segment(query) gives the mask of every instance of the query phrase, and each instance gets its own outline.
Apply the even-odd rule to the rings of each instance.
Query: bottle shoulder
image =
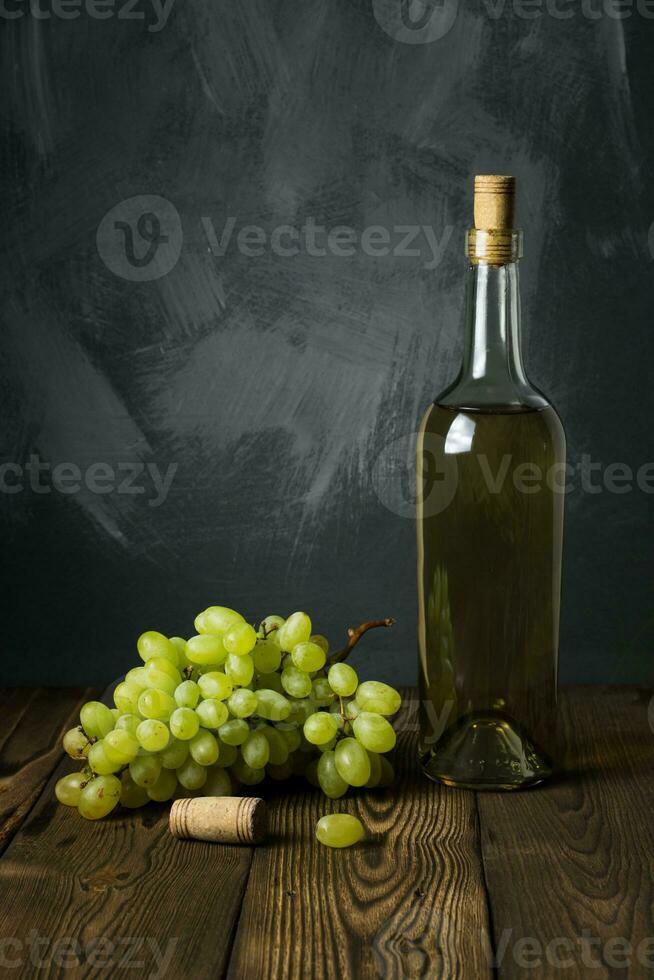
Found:
[[[471,411],[494,412],[502,412],[545,409],[552,406],[544,394],[529,382],[518,379],[508,382],[506,378],[496,383],[486,378],[461,377],[434,398],[434,404]]]
[[[442,441],[445,452],[455,454],[479,450],[480,439],[483,444],[492,432],[497,440],[496,449],[503,445],[508,448],[515,442],[522,443],[526,433],[542,445],[550,445],[556,459],[564,460],[566,450],[566,440],[563,425],[554,407],[547,402],[537,407],[526,405],[514,405],[471,407],[448,405],[436,401],[430,405],[423,417],[418,436],[418,444],[423,446],[434,437]]]

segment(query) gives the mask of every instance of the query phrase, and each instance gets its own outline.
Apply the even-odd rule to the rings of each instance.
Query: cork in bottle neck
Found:
[[[493,265],[503,265],[517,260],[521,254],[521,234],[515,227],[515,177],[506,175],[476,175],[474,182],[474,228],[467,233],[467,253],[472,263],[486,262]]]

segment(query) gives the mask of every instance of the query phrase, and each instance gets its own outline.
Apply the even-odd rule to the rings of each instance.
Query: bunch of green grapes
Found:
[[[76,807],[83,817],[96,820],[109,814],[119,803],[129,809],[182,797],[232,795],[269,777],[279,780],[302,774],[333,800],[343,796],[350,787],[388,786],[394,779],[393,766],[384,756],[395,746],[396,734],[388,719],[400,709],[400,693],[382,682],[360,682],[354,669],[342,661],[344,653],[329,658],[329,643],[323,635],[313,635],[309,615],[298,611],[287,617],[267,616],[256,631],[236,610],[213,605],[195,617],[196,634],[187,640],[148,630],[139,637],[137,647],[142,663],[130,671],[114,690],[114,709],[94,700],[82,706],[79,726],[67,732],[62,742],[68,755],[85,763],[81,771],[59,779],[55,794],[62,804]]]

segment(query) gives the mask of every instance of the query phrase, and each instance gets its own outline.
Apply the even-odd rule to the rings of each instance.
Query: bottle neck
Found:
[[[461,372],[455,385],[439,402],[474,407],[504,407],[531,406],[545,402],[537,391],[530,385],[523,367],[521,351],[520,304],[517,261],[499,265],[480,262],[470,265],[467,276],[464,353]]]

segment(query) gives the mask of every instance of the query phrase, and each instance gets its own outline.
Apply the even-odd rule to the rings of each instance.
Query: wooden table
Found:
[[[269,791],[273,832],[267,844],[253,849],[174,840],[167,832],[167,807],[157,805],[90,824],[53,800],[53,782],[73,765],[62,757],[59,738],[94,691],[41,689],[0,691],[0,973],[4,976],[254,978],[260,980],[331,978],[506,977],[646,977],[654,973],[654,734],[647,719],[651,693],[629,688],[567,690],[561,699],[565,773],[544,787],[516,794],[475,794],[433,785],[417,772],[412,714],[405,711],[396,762],[401,775],[394,790],[364,793],[334,804],[302,786],[274,786]],[[318,816],[337,809],[359,814],[370,835],[366,843],[343,853],[324,849],[313,838]]]

